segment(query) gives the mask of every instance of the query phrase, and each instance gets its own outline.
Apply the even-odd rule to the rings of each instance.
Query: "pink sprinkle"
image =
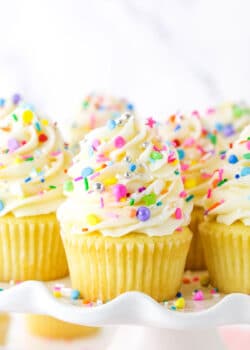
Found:
[[[75,182],[82,180],[84,178],[81,176],[74,179]]]
[[[192,146],[195,142],[194,138],[190,138],[186,139],[183,143],[184,148],[186,146]]]
[[[246,144],[247,149],[250,150],[250,142],[249,140]]]
[[[122,148],[126,143],[125,139],[121,136],[117,136],[114,141],[114,146],[117,148]]]
[[[100,140],[96,139],[95,138],[92,142],[92,146],[95,151],[97,151],[98,147],[101,143],[100,144]]]
[[[208,113],[206,114],[214,114],[216,110],[214,108],[210,108],[209,109],[208,108],[206,112]]]
[[[192,113],[193,116],[199,117],[200,116],[198,111],[196,110],[195,109]]]
[[[212,189],[210,187],[207,192],[207,198],[211,198],[212,193]]]
[[[187,192],[185,191],[181,191],[179,195],[180,198],[185,198],[187,196]]]
[[[55,152],[51,152],[50,155],[53,157],[55,157],[63,153],[60,151],[53,151]]]
[[[104,208],[104,200],[102,196],[100,199],[100,207],[103,208]]]
[[[175,213],[175,218],[178,219],[178,220],[182,218],[182,212],[181,208],[176,208]]]
[[[90,176],[90,180],[92,180],[99,176],[100,174],[100,172],[96,172],[98,173],[94,173],[94,174]]]
[[[178,227],[177,229],[176,227],[176,231],[180,232],[184,229],[182,227]]]
[[[96,160],[98,162],[104,162],[109,160],[109,158],[108,158],[103,154],[98,154]]]
[[[205,154],[206,153],[203,147],[199,145],[196,146],[196,147],[198,151],[200,151],[201,154]]]
[[[115,197],[117,202],[119,202],[121,198],[122,198],[126,197],[127,193],[127,187],[125,185],[121,184],[118,184],[113,187],[113,193]]]
[[[90,117],[90,129],[94,129],[96,126],[96,118],[94,114],[93,113]]]
[[[202,291],[199,291],[195,292],[195,293],[193,297],[193,300],[196,301],[200,301],[204,300],[204,295]]]
[[[181,169],[182,171],[186,171],[189,167],[189,165],[187,164],[182,163],[181,165]]]
[[[153,148],[155,151],[160,152],[162,150],[160,149],[156,146],[154,144]]]
[[[207,179],[211,178],[213,174],[206,173],[202,173],[201,176],[202,178]]]
[[[224,171],[222,168],[218,170],[219,176],[219,181],[222,181],[223,177],[223,173]]]

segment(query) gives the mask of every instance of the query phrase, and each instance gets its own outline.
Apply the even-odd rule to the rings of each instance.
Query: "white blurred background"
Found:
[[[25,98],[59,121],[70,119],[84,95],[93,90],[103,91],[128,97],[136,104],[139,111],[143,116],[153,115],[157,116],[180,109],[190,109],[208,106],[221,101],[249,99],[250,83],[250,35],[249,16],[250,0],[84,0],[0,0],[0,95],[4,97],[14,91],[21,92]]]

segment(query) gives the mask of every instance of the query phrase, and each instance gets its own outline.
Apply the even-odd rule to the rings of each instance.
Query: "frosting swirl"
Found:
[[[0,119],[4,118],[5,116],[14,111],[21,102],[22,100],[20,95],[18,94],[14,94],[14,95],[7,99],[3,98],[0,98]]]
[[[208,179],[212,176],[214,171],[218,165],[220,158],[218,152],[219,145],[221,144],[221,137],[207,130],[204,126],[198,112],[194,112],[190,115],[177,114],[168,117],[166,121],[158,124],[158,133],[162,139],[167,143],[173,144],[176,147],[181,165],[181,169],[185,188],[191,197],[195,205],[202,206],[202,198],[206,192]]]
[[[68,135],[67,139],[74,153],[76,153],[80,150],[78,142],[82,140],[85,135],[93,129],[103,126],[110,118],[114,119],[121,116],[122,113],[127,112],[134,112],[134,105],[124,98],[118,98],[111,96],[93,93],[87,96],[86,96],[82,103],[81,108],[73,122],[70,126],[68,131]]]
[[[47,120],[38,118],[34,111],[22,107],[18,107],[11,113],[0,119],[0,216],[11,213],[18,217],[43,214],[54,212],[63,199],[63,183],[66,177],[65,169],[70,165],[70,158],[69,153],[65,150],[63,141],[57,127]]]
[[[248,126],[242,133],[231,149],[227,152],[226,157],[222,164],[220,169],[216,172],[211,180],[209,189],[205,198],[204,199],[205,213],[209,218],[214,218],[219,222],[229,225],[239,220],[249,227],[250,223],[250,184],[249,180],[250,170],[250,126]]]
[[[188,225],[192,208],[192,204],[184,198],[183,186],[177,154],[174,149],[159,142],[151,123],[141,126],[137,125],[133,116],[126,114],[118,119],[112,119],[108,121],[107,126],[92,131],[81,144],[81,152],[73,159],[73,165],[69,170],[69,174],[73,181],[66,181],[66,194],[68,198],[58,210],[58,217],[64,232],[75,234],[87,234],[97,230],[106,236],[120,236],[135,232],[159,236],[173,233],[178,228]]]

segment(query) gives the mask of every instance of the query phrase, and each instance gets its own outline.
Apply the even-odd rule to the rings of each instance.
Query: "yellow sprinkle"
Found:
[[[23,122],[28,124],[32,122],[33,118],[33,112],[31,110],[27,110],[23,112],[22,116]]]
[[[171,165],[176,166],[174,165],[178,165],[178,160],[176,158],[172,163],[171,161]]]
[[[112,178],[108,178],[103,180],[103,184],[106,186],[111,185],[113,185],[117,183],[117,181],[116,177],[110,177]]]
[[[177,309],[183,309],[185,306],[185,299],[182,297],[181,297],[177,299],[174,304],[175,305]]]
[[[46,119],[41,119],[41,124],[45,126],[47,126],[49,123],[50,122]]]
[[[197,183],[195,178],[189,178],[191,179],[186,179],[184,184],[186,189],[190,189],[196,186]]]
[[[120,202],[126,202],[127,199],[128,198],[124,197],[120,199]]]
[[[21,163],[22,161],[23,160],[19,157],[17,157],[14,159],[14,163],[17,164]]]
[[[96,225],[101,221],[100,218],[99,218],[94,214],[91,214],[87,215],[86,219],[88,224],[92,226]]]
[[[198,162],[197,160],[192,160],[190,164],[192,166],[196,165]]]
[[[61,291],[59,290],[54,290],[53,292],[53,296],[57,298],[59,298],[63,295],[61,295]]]

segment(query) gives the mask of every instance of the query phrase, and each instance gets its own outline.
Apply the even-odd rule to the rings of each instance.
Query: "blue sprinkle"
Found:
[[[181,292],[177,292],[176,297],[178,298],[182,297],[182,293]]]
[[[30,177],[28,177],[24,179],[24,182],[27,183],[31,181],[33,179]]]
[[[129,111],[133,111],[134,109],[134,108],[133,104],[129,103],[127,104],[127,108]]]
[[[239,179],[240,177],[239,173],[238,175],[237,173],[235,176],[236,179]]]
[[[93,174],[94,171],[93,170],[91,167],[87,167],[83,169],[81,173],[81,174],[83,178],[87,177],[92,174]]]
[[[178,157],[179,155],[179,160],[183,160],[185,156],[185,154],[184,150],[180,149],[177,149]]]
[[[80,296],[80,292],[77,290],[72,290],[71,293],[71,299],[75,300],[79,299]]]
[[[94,150],[92,146],[90,146],[88,150],[88,154],[90,158],[91,157],[94,155]]]
[[[250,167],[245,167],[243,168],[242,168],[241,172],[241,176],[246,176],[250,175]]]
[[[112,119],[110,119],[107,123],[107,125],[108,129],[112,130],[113,129],[116,127],[116,122]]]
[[[42,178],[40,179],[41,183],[44,183],[46,181],[44,180],[46,179]]]
[[[5,99],[1,98],[0,99],[0,107],[3,107],[5,104]]]
[[[223,124],[221,123],[216,123],[215,125],[215,129],[219,132],[221,132],[223,129]]]
[[[163,204],[162,201],[158,201],[156,204],[157,206],[161,206]]]
[[[39,121],[35,122],[35,128],[38,130],[36,131],[41,131],[41,126],[39,122],[37,122]]]
[[[4,204],[2,200],[0,200],[0,210],[1,212],[4,208]]]
[[[176,306],[175,305],[171,305],[170,309],[172,310],[176,310]]]
[[[229,156],[228,161],[229,163],[234,164],[238,162],[238,160],[237,156],[232,154],[232,155]]]
[[[131,165],[130,163],[129,170],[133,172],[136,170],[136,165],[132,163]]]
[[[179,131],[177,130],[181,129],[181,125],[179,124],[175,127],[174,131]]]

